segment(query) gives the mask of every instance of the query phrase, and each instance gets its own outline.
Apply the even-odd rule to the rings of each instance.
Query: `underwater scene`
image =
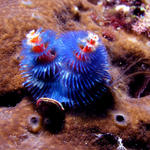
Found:
[[[0,150],[150,150],[150,0],[0,0]]]

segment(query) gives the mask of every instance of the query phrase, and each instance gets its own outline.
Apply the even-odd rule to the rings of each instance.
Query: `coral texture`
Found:
[[[73,150],[115,150],[118,148],[133,150],[150,150],[150,94],[150,57],[149,26],[149,10],[150,0],[100,0],[48,0],[10,0],[0,0],[0,76],[0,149],[5,150],[18,150],[22,149],[41,150],[45,149],[52,150],[62,150],[66,149]],[[90,111],[83,109],[79,111],[70,110],[66,114],[64,128],[56,134],[47,131],[41,126],[43,118],[37,113],[35,108],[29,99],[28,94],[22,84],[26,80],[20,75],[19,64],[23,58],[19,56],[22,48],[22,41],[29,32],[33,30],[37,31],[42,26],[45,36],[50,33],[49,29],[56,32],[61,35],[66,32],[83,30],[97,34],[106,48],[108,55],[110,66],[109,72],[112,78],[109,85],[114,100],[112,107],[100,113],[96,113],[92,105]],[[96,106],[103,111],[104,102],[109,101],[112,97],[102,97],[102,104]],[[42,50],[37,48],[33,50],[37,52]],[[52,118],[59,119],[57,115]],[[51,123],[46,120],[49,124]]]

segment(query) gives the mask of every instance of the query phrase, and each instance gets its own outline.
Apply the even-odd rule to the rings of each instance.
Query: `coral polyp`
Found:
[[[21,63],[21,69],[26,78],[24,84],[31,93],[36,100],[41,97],[45,97],[57,100],[61,103],[69,104],[69,106],[77,105],[77,106],[90,104],[95,99],[99,99],[106,90],[106,86],[105,85],[109,84],[110,78],[108,71],[108,59],[106,49],[97,35],[91,32],[83,31],[73,31],[67,32],[63,34],[56,38],[54,31],[48,30],[43,33],[41,28],[35,32],[34,30],[30,31],[27,35],[27,39],[23,41],[23,47],[22,54],[24,57]]]

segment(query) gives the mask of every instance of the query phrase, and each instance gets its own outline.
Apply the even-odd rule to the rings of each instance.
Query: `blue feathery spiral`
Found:
[[[23,76],[24,77],[26,77],[26,81],[23,84],[33,96],[36,100],[37,99],[44,96],[45,94],[46,96],[48,92],[53,90],[53,83],[55,84],[59,75],[60,71],[59,69],[61,68],[60,65],[59,56],[57,55],[57,51],[55,50],[53,44],[54,46],[56,36],[54,31],[48,30],[44,31],[46,32],[42,32],[42,29],[38,29],[36,33],[33,29],[28,35],[27,33],[27,39],[23,41],[23,47],[21,55],[24,56],[20,64]]]
[[[71,105],[77,104],[78,105],[85,105],[89,104],[96,99],[100,98],[102,94],[107,89],[102,85],[106,84],[105,85],[110,81],[110,76],[108,72],[108,59],[106,50],[104,46],[98,37],[98,36],[90,32],[82,31],[72,31],[61,35],[59,39],[58,38],[58,43],[57,48],[59,53],[62,60],[62,68],[63,68],[60,74],[61,78],[60,79],[60,88],[64,90],[58,90],[62,92],[61,95],[64,95],[70,99]]]
[[[97,35],[91,32],[83,31],[71,31],[63,34],[56,38],[56,35],[53,31],[49,30],[42,32],[42,28],[36,31],[32,30],[27,36],[27,39],[23,41],[23,49],[21,54],[24,56],[20,64],[22,72],[26,80],[23,84],[31,93],[36,100],[42,97],[52,98],[62,103],[72,106],[76,105],[79,106],[83,105],[83,106],[87,105],[91,103],[96,99],[100,99],[102,95],[106,90],[105,85],[109,84],[110,78],[108,71],[108,60],[107,53],[105,47]]]

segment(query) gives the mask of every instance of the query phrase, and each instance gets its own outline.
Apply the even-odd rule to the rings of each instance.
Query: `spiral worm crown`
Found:
[[[23,42],[23,49],[21,54],[24,56],[20,64],[22,72],[26,80],[23,84],[31,93],[36,100],[42,97],[46,97],[55,99],[62,103],[69,104],[69,106],[79,105],[85,105],[89,104],[95,100],[93,99],[99,99],[106,90],[105,85],[109,84],[110,78],[108,71],[108,61],[106,49],[97,35],[91,32],[83,31],[71,31],[63,34],[56,38],[55,32],[48,30],[42,32],[41,28],[35,32],[34,30],[30,31],[26,38]]]
[[[71,103],[69,104],[73,105],[76,104],[81,105],[81,104],[85,105],[91,103],[96,98],[100,98],[102,94],[105,89],[104,84],[108,84],[110,80],[110,76],[108,72],[108,62],[106,49],[97,35],[90,32],[82,31],[72,31],[61,35],[59,39],[58,46],[58,51],[62,60],[62,65],[63,69],[60,74],[61,76],[60,82],[60,86],[62,94],[60,95],[65,95],[65,97],[69,97]]]
[[[59,75],[60,63],[59,58],[57,54],[57,52],[54,48],[55,38],[56,37],[55,32],[51,31],[52,30],[47,30],[43,33],[41,28],[35,32],[34,30],[30,31],[28,35],[27,33],[27,38],[23,42],[23,48],[21,54],[21,55],[25,57],[23,58],[20,64],[23,76],[24,77],[26,77],[26,81],[23,84],[31,93],[35,99],[37,99],[44,96],[49,90],[49,89],[53,90],[53,85],[56,82]]]

